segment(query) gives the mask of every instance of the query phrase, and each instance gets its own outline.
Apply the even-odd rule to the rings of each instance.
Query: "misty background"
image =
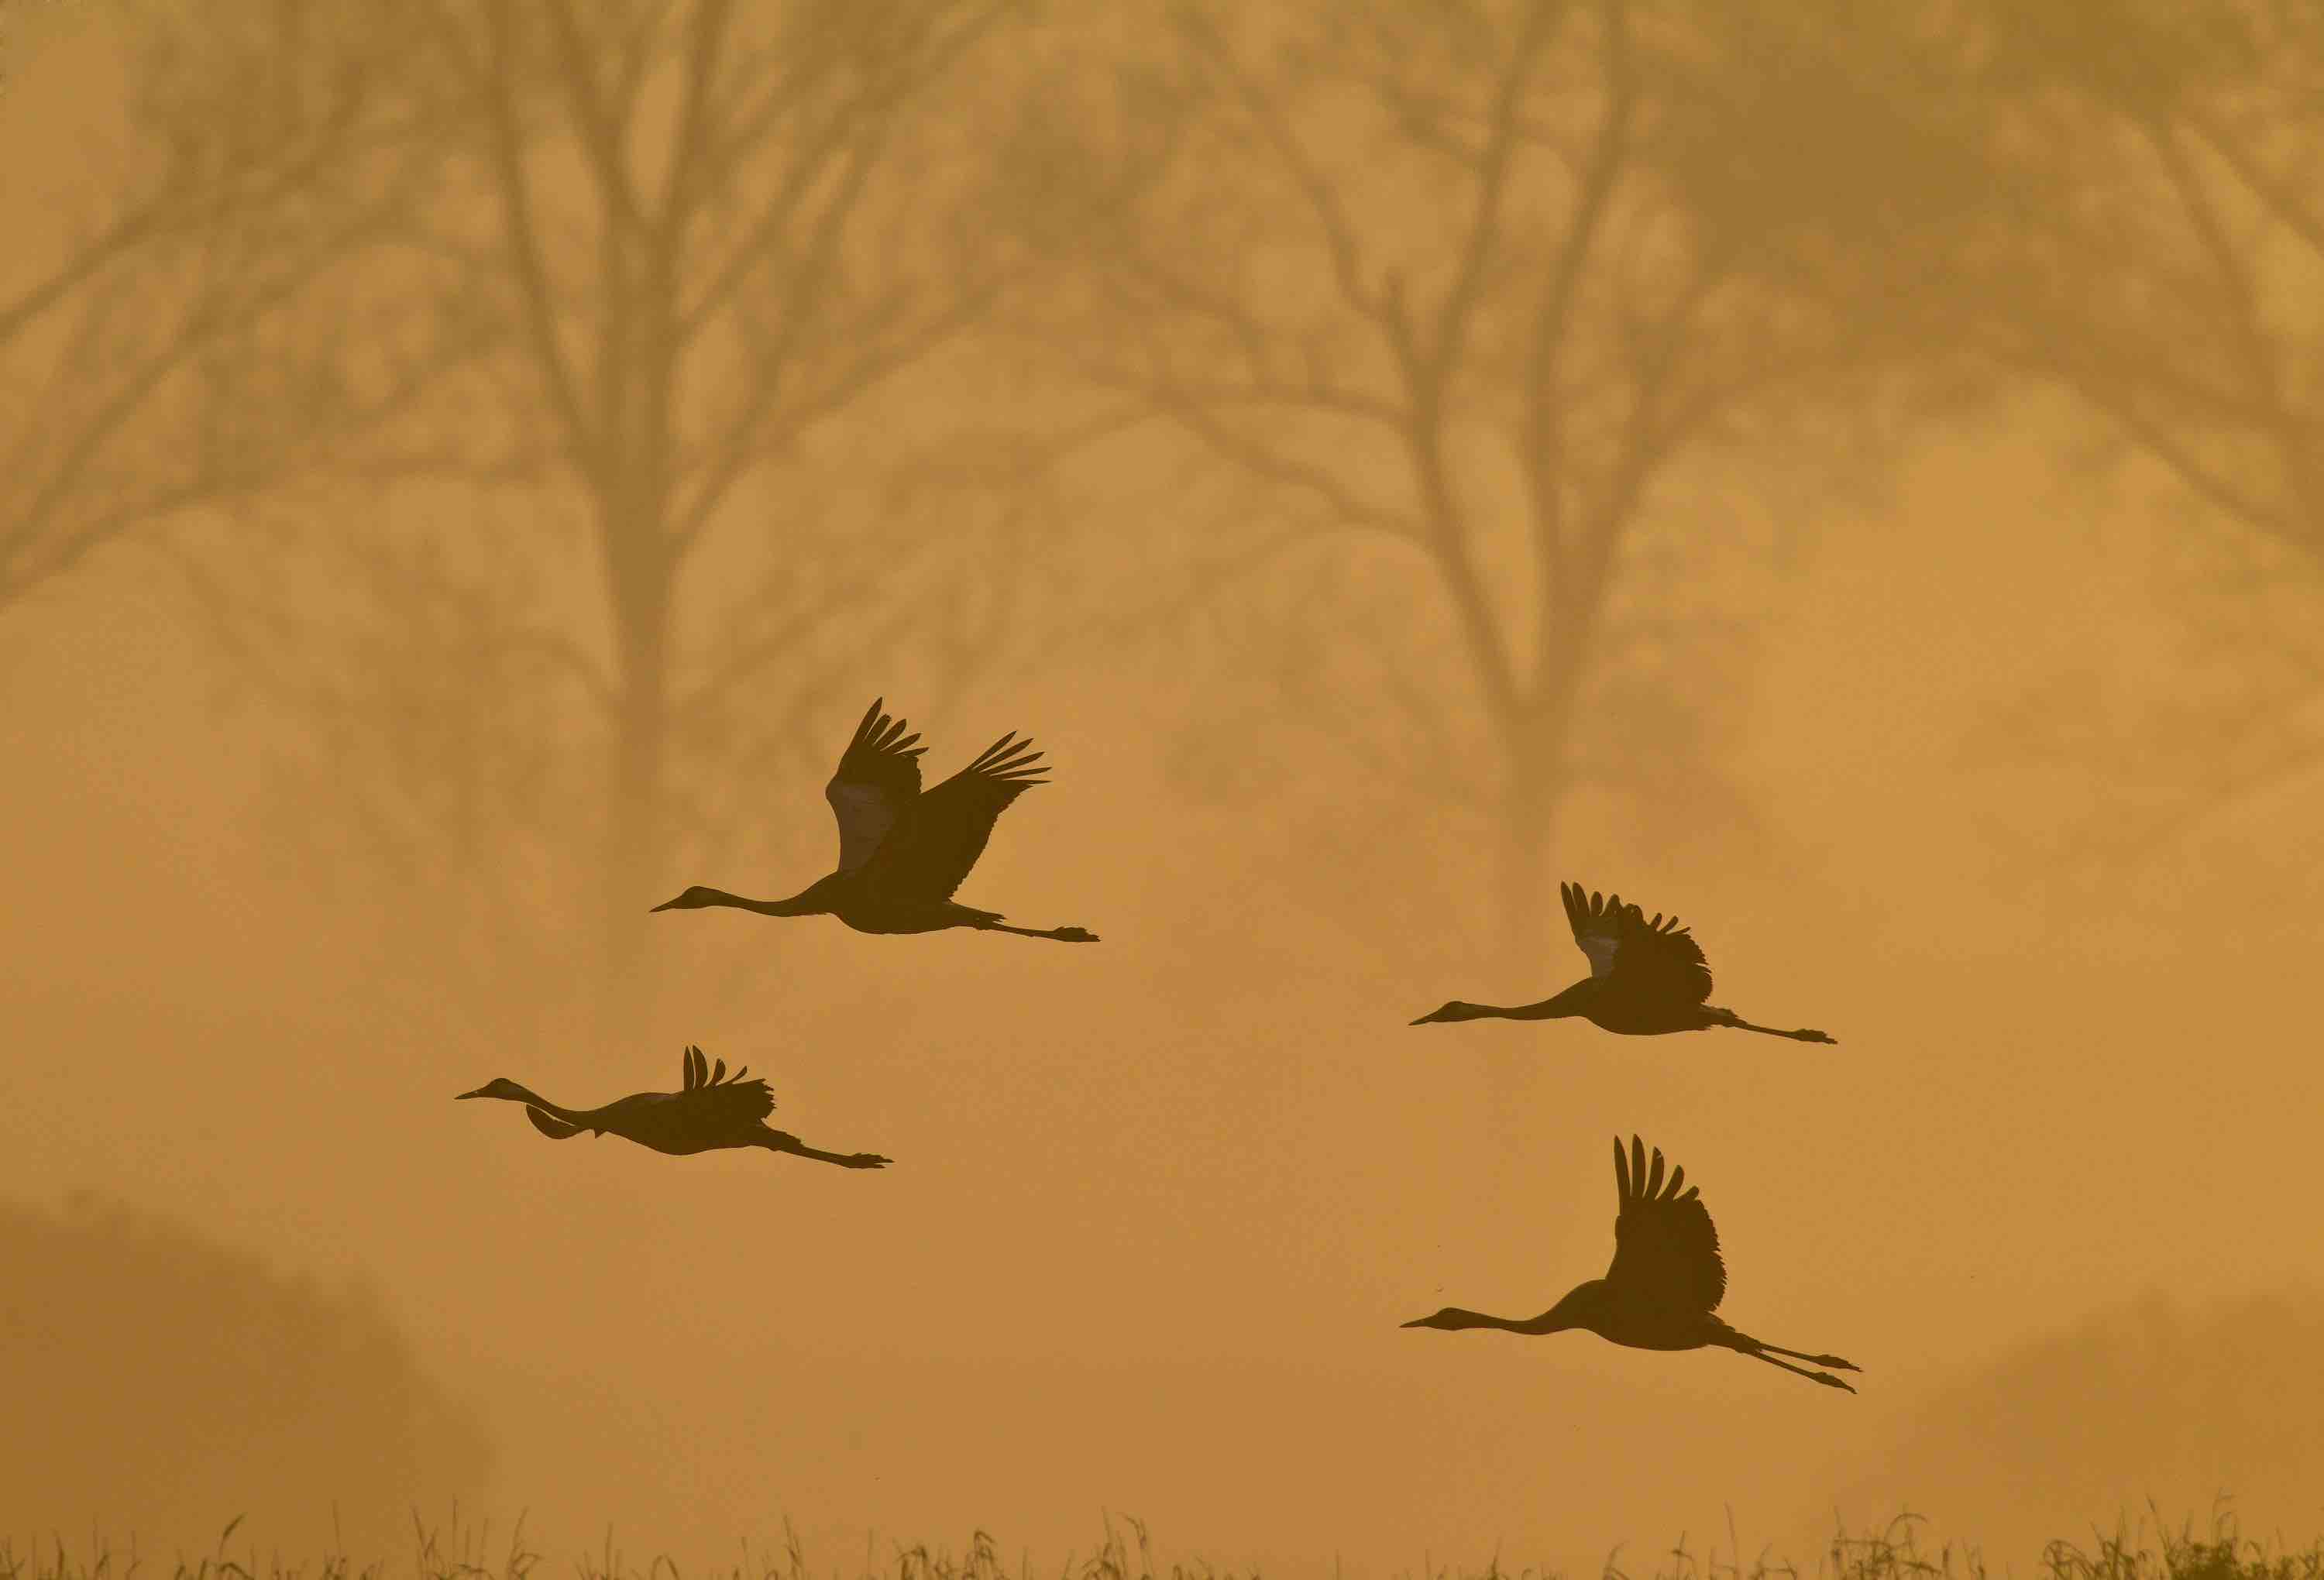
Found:
[[[723,1564],[797,1526],[813,1559],[983,1529],[1051,1563],[1126,1509],[1174,1556],[1308,1575],[1487,1558],[1581,1569],[1688,1537],[1795,1555],[1908,1507],[2012,1566],[2143,1502],[2304,1539],[2323,1528],[2311,1010],[2324,721],[2324,15],[2289,0],[1848,5],[1816,0],[1099,5],[1065,0],[7,1],[0,62],[0,1018],[11,1047],[0,1129],[0,1535],[203,1549],[236,1513],[272,1548],[385,1550],[457,1507],[556,1555],[598,1542]],[[1056,781],[1005,819],[964,897],[1104,937],[1094,950],[645,909],[693,881],[779,895],[830,868],[824,778],[873,694],[926,734],[938,777],[1012,729],[1047,750]],[[1863,1365],[1861,1397],[1589,1339],[1444,1343],[1396,1326],[1442,1303],[1536,1311],[1611,1254],[1606,1137],[1636,1130],[1687,1168],[1720,1224],[1738,1326]],[[1831,1029],[1839,1047],[1403,1023],[1449,997],[1524,1003],[1581,974],[1553,887],[1565,877],[1683,915],[1743,1014]],[[898,1160],[878,1176],[540,1139],[450,1097],[503,1074],[576,1105],[667,1085],[686,1043],[769,1075],[786,1128]]]

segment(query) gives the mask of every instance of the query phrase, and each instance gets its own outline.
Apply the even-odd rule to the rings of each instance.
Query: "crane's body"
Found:
[[[706,886],[694,886],[652,910],[729,907],[772,916],[831,915],[855,931],[872,933],[920,933],[963,927],[1073,942],[1097,942],[1097,936],[1077,926],[1035,930],[1007,924],[1001,913],[962,905],[951,898],[984,849],[998,816],[1026,789],[1047,782],[1039,753],[1012,733],[997,741],[957,774],[924,793],[920,786],[918,735],[882,712],[882,699],[869,707],[825,789],[842,839],[837,868],[798,894],[780,899],[751,899]]]
[[[1813,1029],[1784,1030],[1749,1023],[1731,1010],[1707,1003],[1714,980],[1701,946],[1675,916],[1646,918],[1641,907],[1566,883],[1560,889],[1577,944],[1591,962],[1591,974],[1547,999],[1524,1006],[1508,1006],[1452,1001],[1409,1024],[1416,1025],[1489,1018],[1517,1020],[1584,1018],[1603,1030],[1627,1035],[1654,1035],[1726,1026],[1806,1042],[1834,1043],[1837,1039]]]
[[[1725,1347],[1823,1384],[1853,1392],[1852,1386],[1829,1373],[1790,1364],[1778,1355],[1852,1372],[1860,1369],[1837,1355],[1810,1354],[1767,1344],[1737,1329],[1714,1314],[1725,1293],[1726,1271],[1714,1226],[1695,1187],[1682,1191],[1683,1169],[1673,1169],[1665,1180],[1664,1159],[1657,1148],[1649,1165],[1643,1144],[1634,1134],[1627,1157],[1618,1137],[1614,1144],[1618,1198],[1616,1254],[1605,1277],[1579,1283],[1552,1308],[1532,1318],[1509,1318],[1450,1307],[1403,1327],[1455,1330],[1490,1328],[1536,1336],[1580,1328],[1627,1347],[1663,1351]]]
[[[528,1099],[528,1107],[547,1113],[567,1125],[602,1136],[611,1134],[669,1155],[689,1155],[706,1151],[756,1144],[766,1131],[762,1123],[703,1122],[704,1116],[689,1112],[684,1093],[638,1093],[590,1110],[566,1110],[548,1107],[538,1098]]]
[[[758,1147],[855,1169],[885,1167],[890,1160],[872,1153],[843,1154],[820,1151],[764,1123],[776,1104],[763,1079],[743,1079],[747,1066],[728,1076],[722,1059],[713,1071],[699,1047],[688,1046],[685,1052],[683,1086],[678,1092],[641,1092],[591,1109],[573,1109],[557,1104],[503,1077],[457,1097],[461,1099],[485,1098],[522,1102],[535,1128],[552,1139],[563,1140],[586,1131],[600,1137],[611,1134],[665,1154],[684,1155],[739,1147]]]

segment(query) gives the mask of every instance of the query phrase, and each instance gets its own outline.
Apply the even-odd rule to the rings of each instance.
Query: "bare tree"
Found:
[[[2003,204],[1961,271],[1961,320],[2000,364],[2070,394],[2126,447],[2158,466],[2192,506],[2173,595],[2190,621],[2182,698],[2126,709],[2119,697],[2036,698],[2013,714],[2009,736],[2097,772],[2115,815],[2088,820],[2095,836],[2082,854],[2120,872],[2145,864],[2230,807],[2313,783],[2324,768],[2324,646],[2315,639],[2324,602],[2324,14],[2309,5],[2259,0],[2184,8],[2113,0],[2095,7],[1990,9],[1962,79],[1991,114],[1987,156]]]
[[[357,24],[315,37],[290,6],[245,8],[193,27],[170,13],[125,14],[129,145],[91,207],[45,228],[26,216],[11,218],[26,268],[0,294],[0,609],[78,567],[99,547],[272,486],[318,462],[337,442],[393,412],[413,386],[393,377],[352,390],[322,360],[285,357],[273,331],[292,312],[309,308],[332,271],[392,229],[424,179],[428,147],[426,106],[389,101],[373,77],[348,68],[365,48],[392,46],[392,29]]]
[[[1805,294],[1780,289],[1767,235],[1746,215],[1706,224],[1669,173],[1669,152],[1715,39],[1687,7],[1616,0],[1449,5],[1376,2],[1238,14],[1190,3],[1172,8],[1176,58],[1157,93],[1185,126],[1176,180],[1093,243],[1103,334],[1052,334],[1083,372],[1131,409],[1159,418],[1271,501],[1272,533],[1239,540],[1226,563],[1288,573],[1304,597],[1331,585],[1361,590],[1361,646],[1377,658],[1315,694],[1363,693],[1344,733],[1375,777],[1483,806],[1501,879],[1500,933],[1517,957],[1541,946],[1545,851],[1570,796],[1592,783],[1628,796],[1653,751],[1625,753],[1625,730],[1591,727],[1601,703],[1675,749],[1683,735],[1646,724],[1645,704],[1715,687],[1683,672],[1705,656],[1668,583],[1746,534],[1730,514],[1683,537],[1656,534],[1656,490],[1795,394],[1867,363],[1870,351]],[[1386,650],[1397,626],[1414,641],[1450,644],[1447,663],[1408,664]],[[1370,546],[1328,574],[1311,556],[1323,543]]]
[[[2126,2],[2064,14],[2007,12],[1999,42],[2006,86],[2024,85],[2007,105],[2002,157],[2027,196],[2015,218],[2050,195],[2050,223],[2024,225],[2025,246],[2007,258],[2026,271],[2023,289],[1996,301],[1996,346],[2025,369],[2057,381],[2103,415],[2217,510],[2261,535],[2324,558],[2324,382],[2317,375],[2324,334],[2316,290],[2324,259],[2324,18],[2309,7],[2256,0],[2186,12]]]
[[[455,807],[494,805],[507,842],[554,846],[587,884],[606,1009],[633,1015],[648,993],[645,914],[655,889],[735,830],[740,784],[820,720],[834,684],[897,653],[977,547],[976,535],[884,498],[918,442],[946,427],[963,373],[940,371],[1017,267],[973,222],[984,115],[1007,78],[957,69],[1009,14],[1005,0],[718,0],[582,6],[568,0],[444,0],[422,9],[418,76],[451,85],[435,198],[352,289],[382,312],[351,359],[455,335],[472,354],[398,420],[335,455],[330,482],[374,493],[380,510],[308,519],[263,586],[252,566],[222,565],[208,583],[222,629],[304,713],[364,724],[337,738],[380,772],[353,781],[315,764],[311,787],[367,803],[337,811],[456,883]],[[392,642],[397,662],[443,667],[422,692],[506,685],[509,697],[451,711],[503,719],[522,755],[560,751],[562,798],[526,833],[520,806],[481,787],[500,759],[440,740],[407,750],[358,736],[421,716],[349,657],[349,634],[368,629]],[[306,596],[288,599],[283,559],[303,562]],[[576,797],[593,832],[587,852],[571,849]],[[895,381],[908,368],[938,381],[924,399]]]

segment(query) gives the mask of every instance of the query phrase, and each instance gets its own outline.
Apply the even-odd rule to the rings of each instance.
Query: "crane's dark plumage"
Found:
[[[1007,925],[999,913],[959,905],[952,897],[984,850],[999,814],[1028,787],[1047,783],[1039,752],[1012,732],[993,744],[960,772],[924,793],[921,788],[919,736],[881,711],[882,700],[875,700],[862,720],[825,789],[841,836],[836,870],[788,900],[755,900],[697,885],[652,910],[729,906],[771,915],[832,914],[854,930],[878,933],[910,933],[964,927],[1068,942],[1097,942],[1095,935],[1075,926],[1040,930]]]
[[[599,1136],[611,1133],[665,1154],[686,1155],[711,1150],[756,1146],[854,1169],[883,1168],[890,1160],[873,1153],[840,1154],[819,1150],[763,1123],[777,1105],[764,1079],[745,1079],[747,1066],[728,1076],[723,1059],[714,1068],[697,1046],[686,1047],[681,1090],[635,1094],[591,1110],[562,1108],[505,1077],[458,1096],[460,1099],[485,1098],[523,1102],[534,1128],[551,1139],[563,1140],[587,1129]]]
[[[1566,883],[1560,889],[1576,943],[1591,962],[1591,975],[1547,1000],[1517,1007],[1452,1001],[1411,1023],[1415,1025],[1490,1017],[1531,1020],[1580,1016],[1608,1031],[1628,1034],[1655,1034],[1726,1026],[1807,1042],[1835,1043],[1836,1040],[1820,1030],[1784,1030],[1751,1024],[1729,1009],[1707,1004],[1714,980],[1700,944],[1675,916],[1646,918],[1641,907]]]
[[[1605,1277],[1578,1285],[1546,1312],[1529,1319],[1510,1319],[1451,1307],[1402,1326],[1450,1330],[1489,1327],[1536,1336],[1580,1327],[1628,1347],[1673,1351],[1713,1346],[1728,1348],[1825,1384],[1853,1392],[1851,1386],[1831,1373],[1790,1364],[1777,1355],[1851,1372],[1860,1369],[1836,1355],[1812,1355],[1764,1343],[1734,1328],[1712,1314],[1724,1298],[1727,1274],[1714,1226],[1695,1187],[1683,1189],[1684,1170],[1673,1167],[1666,1179],[1663,1154],[1655,1149],[1649,1164],[1645,1147],[1634,1134],[1627,1155],[1618,1136],[1613,1145],[1618,1195],[1615,1254]]]
[[[1618,1202],[1616,1229],[1617,1248],[1605,1281],[1618,1288],[1666,1291],[1674,1307],[1707,1313],[1715,1311],[1725,1293],[1727,1274],[1715,1228],[1696,1187],[1683,1190],[1683,1168],[1673,1168],[1665,1180],[1661,1153],[1655,1150],[1649,1173],[1637,1136],[1632,1137],[1633,1156],[1627,1160],[1618,1137],[1614,1146]]]

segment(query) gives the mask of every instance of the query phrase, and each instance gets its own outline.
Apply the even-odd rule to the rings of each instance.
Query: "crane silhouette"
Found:
[[[1714,1226],[1695,1187],[1681,1191],[1684,1170],[1674,1167],[1665,1181],[1663,1154],[1655,1149],[1649,1167],[1644,1147],[1634,1134],[1627,1159],[1619,1137],[1613,1142],[1619,1199],[1615,1254],[1605,1277],[1579,1284],[1548,1310],[1531,1319],[1510,1319],[1450,1307],[1402,1327],[1456,1330],[1489,1327],[1534,1336],[1580,1328],[1628,1347],[1672,1351],[1713,1346],[1728,1348],[1826,1385],[1855,1392],[1849,1384],[1828,1373],[1790,1364],[1777,1355],[1849,1371],[1861,1370],[1843,1358],[1775,1346],[1742,1333],[1713,1315],[1725,1292],[1726,1274]]]
[[[510,1079],[499,1078],[475,1090],[458,1094],[458,1100],[484,1098],[522,1102],[534,1127],[550,1139],[562,1140],[587,1130],[601,1137],[610,1133],[668,1155],[687,1155],[706,1151],[754,1146],[853,1169],[884,1168],[890,1160],[874,1153],[835,1153],[808,1146],[797,1136],[765,1125],[776,1104],[764,1079],[743,1079],[747,1066],[728,1076],[723,1059],[713,1069],[698,1046],[685,1048],[682,1089],[676,1092],[641,1092],[595,1108],[576,1110],[558,1106]]]
[[[918,735],[882,712],[883,699],[874,699],[825,789],[841,834],[838,868],[795,896],[777,900],[751,899],[704,886],[693,886],[652,911],[728,906],[775,916],[832,914],[854,931],[876,933],[915,933],[962,927],[1073,942],[1097,942],[1097,936],[1076,925],[1041,930],[1008,925],[998,913],[956,904],[951,897],[984,850],[998,816],[1047,768],[1029,741],[1006,735],[958,773],[925,793],[921,790]]]
[[[1706,1003],[1714,981],[1701,946],[1675,916],[1646,919],[1641,907],[1566,883],[1560,889],[1576,942],[1591,962],[1591,974],[1547,1000],[1517,1007],[1452,1001],[1409,1024],[1416,1025],[1489,1018],[1535,1020],[1580,1016],[1609,1032],[1640,1035],[1729,1027],[1812,1043],[1836,1044],[1837,1040],[1819,1029],[1783,1030],[1748,1022],[1730,1010]]]

